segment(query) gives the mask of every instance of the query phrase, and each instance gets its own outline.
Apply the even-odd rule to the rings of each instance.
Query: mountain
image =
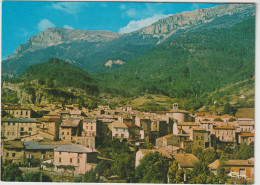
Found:
[[[27,43],[19,46],[14,55],[10,56],[7,60],[2,61],[2,79],[13,78],[21,75],[29,66],[46,61],[52,57],[63,59],[89,72],[99,73],[111,71],[122,67],[129,62],[138,57],[146,51],[180,36],[184,34],[204,30],[212,30],[218,28],[227,28],[246,19],[255,14],[255,6],[252,4],[229,4],[207,9],[199,9],[195,11],[179,13],[160,20],[149,26],[127,34],[120,34],[102,31],[67,30],[60,28],[52,28],[30,38]],[[124,65],[105,65],[110,61],[123,61]]]
[[[254,77],[255,61],[255,16],[227,28],[215,28],[210,31],[206,30],[195,31],[183,34],[167,42],[165,42],[145,52],[138,57],[130,61],[122,67],[109,73],[103,74],[99,81],[99,86],[101,91],[128,96],[133,96],[140,95],[144,93],[161,94],[176,98],[187,99],[186,104],[198,108],[207,101],[215,101],[207,99],[209,94],[219,88],[224,87],[230,84],[250,79]],[[248,81],[248,83],[254,84],[254,81]]]
[[[52,102],[58,101],[64,103],[78,99],[82,96],[86,97],[90,95],[97,95],[99,91],[96,80],[90,75],[85,71],[77,67],[62,60],[54,58],[50,58],[48,62],[33,65],[29,67],[23,75],[15,79],[10,79],[3,82],[2,91],[2,101],[13,99],[15,101],[19,100],[19,103],[42,103],[43,101]],[[9,95],[13,95],[12,99]],[[15,97],[19,97],[16,99]]]

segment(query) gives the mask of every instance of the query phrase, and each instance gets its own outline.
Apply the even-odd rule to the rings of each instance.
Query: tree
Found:
[[[54,87],[54,83],[52,79],[48,78],[47,77],[45,84],[46,87],[49,88],[53,88]]]
[[[4,168],[2,175],[2,180],[5,181],[23,181],[22,175],[22,171],[20,170],[18,165],[16,163],[12,163],[10,164]]]
[[[89,171],[84,174],[81,179],[82,182],[99,182],[99,181],[96,175],[96,171],[93,169]]]
[[[248,146],[246,143],[242,143],[241,145],[236,147],[236,148],[233,152],[232,158],[236,159],[240,159],[244,160],[254,157],[254,142],[250,143]]]
[[[113,164],[113,162],[111,161],[105,160],[103,160],[99,162],[95,170],[97,171],[95,172],[99,175],[97,176],[103,176],[107,177],[111,175],[112,173],[111,168]]]
[[[27,182],[52,182],[52,179],[47,175],[43,173],[36,171],[38,172],[34,172],[26,173],[24,176],[24,181]]]
[[[141,183],[164,183],[165,178],[164,180],[165,175],[164,173],[168,167],[166,163],[165,163],[162,155],[157,152],[153,153],[150,153],[143,157],[144,158],[140,160],[140,164],[136,167],[135,174],[136,179]]]
[[[178,166],[177,161],[174,161],[172,165],[170,167],[168,171],[167,177],[169,178],[169,183],[176,183],[176,174],[178,170]]]

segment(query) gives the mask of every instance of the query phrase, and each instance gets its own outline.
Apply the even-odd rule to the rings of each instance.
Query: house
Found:
[[[4,141],[2,144],[2,154],[3,164],[6,165],[10,164],[11,163],[17,163],[20,167],[24,162],[24,147],[23,143],[19,140],[15,141]]]
[[[205,129],[206,131],[210,131],[210,134],[214,134],[214,128],[213,130],[214,126],[214,122],[206,121],[200,121],[199,123],[201,127]]]
[[[235,128],[234,126],[222,125],[224,126],[219,125],[215,127],[214,126],[214,131],[215,135],[221,142],[230,143],[234,143],[236,141],[235,134]]]
[[[16,106],[9,106],[2,109],[4,111],[15,118],[31,118],[32,110],[29,108],[22,107]]]
[[[229,168],[230,168],[230,171],[229,176],[234,177],[245,178],[251,180],[255,179],[254,178],[254,161],[253,159],[249,159],[247,160],[228,160],[224,162],[224,165]],[[217,160],[210,164],[209,163],[209,168],[216,176],[217,172],[217,169],[220,165],[220,160]]]
[[[135,124],[144,130],[144,137],[147,143],[148,141],[149,143],[151,136],[151,119],[144,117],[136,116],[135,119]]]
[[[178,133],[183,134],[190,134],[192,133],[194,128],[199,128],[201,127],[199,123],[197,122],[178,122],[177,125],[179,129]]]
[[[41,161],[48,159],[49,159],[53,158],[54,154],[54,148],[58,146],[52,145],[42,145],[38,142],[34,141],[24,141],[24,145],[25,149],[24,155],[26,159],[29,163],[34,159],[39,159]],[[30,167],[30,164],[29,165]]]
[[[3,131],[2,132],[3,136],[8,140],[20,139],[21,138],[32,135],[37,134],[39,125],[41,123],[34,118],[12,118],[10,119],[2,120],[2,125],[4,126],[0,127],[5,130]]]
[[[96,137],[102,134],[101,133],[102,122],[96,119],[86,118],[88,119],[83,119],[82,128],[82,136],[92,136]]]
[[[180,146],[180,137],[179,137],[175,135],[169,134],[170,135],[166,135],[162,137],[157,138],[156,141],[156,147],[160,147],[158,148],[164,147],[170,145],[176,146]]]
[[[65,119],[61,121],[59,132],[59,138],[62,140],[68,141],[72,141],[73,140],[72,137],[75,136],[79,136],[81,135],[82,125],[82,120],[75,118],[68,118],[70,119]]]
[[[203,128],[193,128],[193,132],[191,134],[191,139],[193,142],[193,146],[199,147],[204,149],[210,147],[211,145],[211,138],[210,131],[207,131]]]
[[[254,120],[249,118],[238,118],[237,122],[239,126],[240,131],[243,132],[252,132],[253,129],[254,131]]]
[[[194,163],[198,162],[199,160],[196,156],[192,154],[183,153],[179,153],[173,156],[173,157],[176,161],[178,165],[178,169],[180,170],[180,169],[184,170],[187,169],[192,170],[194,166]]]
[[[112,122],[112,138],[116,138],[121,140],[119,141],[127,141],[129,138],[129,133],[128,128],[125,124],[120,121],[116,121]]]
[[[40,124],[40,129],[43,133],[42,134],[43,136],[45,132],[46,134],[47,135],[49,134],[49,136],[46,136],[48,138],[54,140],[58,140],[59,138],[59,127],[61,123],[61,119],[59,118],[42,118],[41,120],[40,118],[41,126]]]
[[[254,142],[255,138],[254,140],[254,133],[242,132],[244,133],[239,134],[238,142],[239,144],[246,143],[248,145],[253,142]]]
[[[55,149],[54,150],[54,159],[55,171],[62,173],[69,173],[75,175],[84,174],[88,171],[95,168],[97,164],[98,159],[97,158],[97,151],[91,148],[89,148],[79,145],[65,145],[67,146],[62,146]]]
[[[74,110],[70,111],[69,115],[70,115],[71,118],[82,118],[82,111],[78,110]]]
[[[133,143],[133,144],[137,144],[138,146],[138,143],[143,142],[144,142],[144,130],[141,129],[138,125],[129,123],[125,123],[125,124],[128,128],[129,136],[129,141]]]
[[[146,155],[150,153],[154,153],[157,152],[162,155],[167,163],[170,164],[173,159],[173,155],[175,155],[179,153],[180,152],[180,148],[175,146],[169,145],[158,149],[139,149],[136,153],[136,161],[135,165],[136,167],[140,164],[140,160]]]

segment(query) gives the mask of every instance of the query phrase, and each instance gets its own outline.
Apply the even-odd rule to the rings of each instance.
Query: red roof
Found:
[[[138,128],[139,126],[135,124],[125,123],[124,124],[128,127],[134,127]]]

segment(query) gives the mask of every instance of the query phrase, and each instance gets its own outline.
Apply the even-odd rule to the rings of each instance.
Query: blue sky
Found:
[[[30,2],[8,1],[4,1],[2,4],[2,60],[5,59],[15,51],[19,45],[25,43],[30,37],[39,33],[50,27],[60,27],[70,29],[95,30],[104,30],[121,33],[127,33],[143,27],[147,26],[160,19],[171,15],[185,11],[191,11],[200,8],[207,8],[215,6],[219,4],[189,3],[132,3],[122,2],[118,3],[112,2]]]

